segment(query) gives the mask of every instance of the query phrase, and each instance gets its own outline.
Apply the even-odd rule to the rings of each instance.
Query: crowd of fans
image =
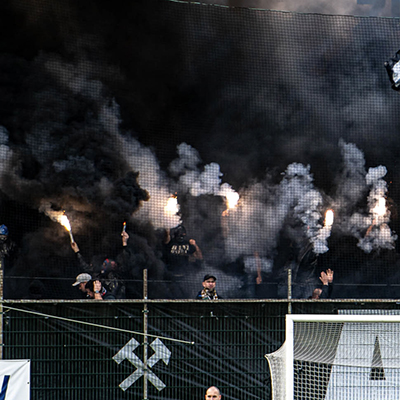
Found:
[[[118,300],[130,298],[136,298],[128,293],[129,286],[127,282],[131,265],[131,251],[128,246],[129,236],[124,227],[121,233],[122,247],[117,259],[106,258],[98,265],[87,262],[75,240],[71,241],[71,247],[76,256],[76,263],[81,271],[72,286],[77,289],[72,296],[98,300]],[[194,239],[188,239],[184,226],[180,225],[175,228],[168,230],[162,244],[162,260],[165,266],[164,281],[177,282],[186,276],[193,275],[198,276],[198,271],[208,272],[204,269],[202,252]],[[333,272],[330,268],[321,272],[319,277],[321,284],[298,298],[319,299],[328,299],[332,297],[333,285]],[[203,281],[198,283],[203,287],[196,293],[189,297],[201,300],[217,300],[222,298],[216,289],[217,273],[205,273]],[[14,242],[10,239],[8,229],[5,225],[0,225],[0,255],[3,268],[6,268],[11,259],[16,247]],[[261,270],[261,260],[257,252],[250,258],[255,267],[251,269],[257,273],[249,273],[247,278],[251,286],[256,288],[262,284],[264,279]],[[314,273],[316,268],[315,258],[303,257],[296,271],[298,276],[310,275]],[[36,278],[29,287],[29,292],[25,298],[38,299],[42,298],[43,284]],[[174,284],[171,298],[188,298],[179,291],[179,284]],[[226,299],[230,296],[224,295],[224,287],[219,288]],[[258,291],[253,289],[251,293],[255,293]],[[308,262],[304,263],[305,258]]]

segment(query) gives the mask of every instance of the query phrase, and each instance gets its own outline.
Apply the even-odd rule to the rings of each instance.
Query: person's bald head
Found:
[[[205,395],[205,399],[208,400],[219,400],[221,399],[221,395],[219,390],[217,387],[213,386],[212,386],[208,388]]]

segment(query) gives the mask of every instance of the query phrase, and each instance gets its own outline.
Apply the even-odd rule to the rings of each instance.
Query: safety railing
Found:
[[[173,400],[202,398],[207,387],[213,385],[219,387],[225,399],[270,399],[270,380],[268,364],[263,355],[278,349],[284,340],[284,320],[290,303],[284,300],[221,300],[213,301],[143,300],[99,301],[87,300],[43,301],[21,300],[3,302],[3,359],[31,359],[31,400],[50,399],[58,400],[71,399],[99,400],[114,399],[169,399]],[[336,313],[339,308],[363,309],[370,308],[398,308],[397,301],[329,301],[295,300],[290,302],[293,313]]]

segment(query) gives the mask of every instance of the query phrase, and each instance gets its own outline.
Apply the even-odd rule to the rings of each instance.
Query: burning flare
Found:
[[[372,213],[377,216],[384,216],[386,213],[386,201],[384,197],[380,197],[376,205],[372,210]]]
[[[332,209],[330,209],[326,211],[325,216],[325,221],[324,225],[327,227],[331,227],[333,225],[334,219],[334,213]]]
[[[312,238],[314,249],[315,254],[323,254],[329,250],[327,241],[330,236],[332,227],[334,220],[334,213],[332,209],[326,210],[325,217],[324,226],[319,229],[317,235]]]
[[[227,209],[223,211],[222,216],[224,217],[229,215],[229,211],[234,208],[237,207],[239,199],[240,198],[238,193],[233,191],[227,191],[229,192],[225,192],[224,194],[226,201]]]
[[[372,223],[368,228],[366,232],[366,236],[368,236],[373,228],[375,226],[380,225],[384,222],[383,220],[386,213],[386,199],[383,197],[379,197],[377,202],[375,206],[371,211],[373,218]]]
[[[231,209],[236,207],[238,203],[239,199],[239,194],[236,192],[233,191],[228,193],[225,196],[228,209]]]
[[[69,232],[71,243],[75,242],[74,241],[73,236],[71,230],[71,226],[69,221],[66,215],[64,214],[61,215],[57,217],[57,221],[63,226],[64,226],[67,231]]]
[[[177,197],[172,195],[167,201],[167,203],[164,209],[166,210],[164,211],[168,214],[176,215],[179,211],[180,210],[178,202]]]

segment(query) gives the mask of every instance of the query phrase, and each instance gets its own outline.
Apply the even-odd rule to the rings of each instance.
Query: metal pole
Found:
[[[292,270],[290,267],[288,270],[287,282],[288,288],[287,292],[288,304],[288,314],[291,314],[292,312],[292,306],[291,302],[292,296]]]
[[[0,256],[0,359],[3,359],[3,309],[4,289],[4,258]]]
[[[148,331],[148,319],[147,321],[148,308],[147,303],[144,303],[143,312],[143,328],[144,332],[143,341],[143,353],[144,373],[143,378],[144,376],[143,393],[143,399],[146,400],[148,399],[148,387],[147,372],[147,368],[148,352],[147,354],[148,346],[148,339],[147,335]],[[147,269],[143,269],[143,299],[146,300],[148,299],[147,273]]]

